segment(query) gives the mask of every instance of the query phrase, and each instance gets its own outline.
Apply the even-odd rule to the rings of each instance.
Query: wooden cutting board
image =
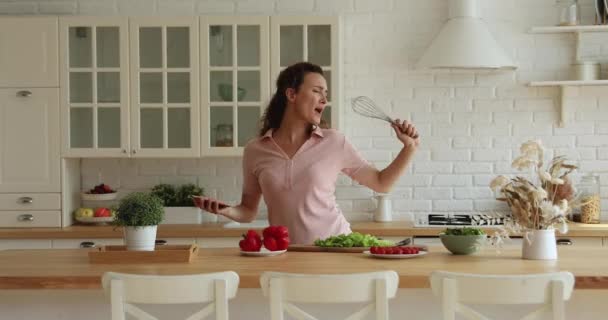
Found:
[[[349,253],[361,253],[369,249],[369,247],[321,247],[313,245],[301,245],[296,244],[288,246],[288,251],[309,252],[328,252]],[[424,245],[416,245],[419,249],[424,251],[428,251],[428,247]]]

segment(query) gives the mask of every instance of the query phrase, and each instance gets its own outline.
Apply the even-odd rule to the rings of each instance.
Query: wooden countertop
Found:
[[[63,239],[86,238],[122,238],[122,229],[109,226],[87,226],[75,225],[64,228],[0,228],[0,239]],[[240,228],[223,228],[223,223],[211,223],[207,224],[173,225],[159,225],[157,238],[185,238],[208,237],[240,237],[246,229]],[[444,228],[415,228],[410,221],[396,221],[387,223],[369,222],[351,222],[353,231],[380,236],[406,237],[411,236],[436,236]],[[575,237],[608,237],[608,223],[600,224],[590,224],[570,223],[570,231],[564,236]],[[493,233],[492,229],[485,229],[489,234]]]
[[[268,271],[307,273],[338,274],[387,270],[395,270],[400,276],[399,288],[429,288],[428,278],[432,270],[489,274],[522,274],[555,272],[564,270],[572,272],[576,278],[576,289],[608,289],[608,250],[600,248],[559,247],[559,259],[554,261],[526,260],[521,259],[521,249],[508,249],[499,254],[494,249],[487,249],[474,255],[466,256],[451,255],[441,247],[432,247],[427,255],[411,259],[376,259],[360,253],[326,253],[290,252],[274,257],[245,257],[239,255],[238,249],[200,249],[197,258],[191,263],[148,264],[90,264],[88,260],[88,249],[8,250],[0,251],[0,289],[99,289],[101,277],[105,271],[144,274],[182,274],[205,273],[232,270],[240,275],[240,288],[259,288],[259,278],[262,272]]]

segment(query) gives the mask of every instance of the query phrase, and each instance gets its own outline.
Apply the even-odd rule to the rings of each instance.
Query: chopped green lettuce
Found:
[[[322,247],[360,247],[383,246],[390,246],[394,245],[392,241],[378,239],[377,237],[367,234],[363,234],[356,232],[348,234],[343,234],[329,237],[325,239],[319,239],[315,240],[314,245]]]

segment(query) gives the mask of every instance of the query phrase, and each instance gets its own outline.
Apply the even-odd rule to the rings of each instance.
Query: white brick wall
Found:
[[[594,171],[601,174],[604,211],[608,208],[608,88],[604,86],[569,89],[566,103],[572,122],[565,128],[557,128],[559,89],[554,87],[538,88],[525,86],[528,80],[567,79],[574,54],[575,43],[572,35],[526,34],[529,27],[556,22],[555,0],[532,0],[520,1],[482,0],[482,13],[501,45],[510,51],[520,68],[515,72],[477,71],[417,71],[413,66],[447,18],[447,2],[443,0],[101,0],[0,0],[0,14],[167,15],[196,13],[201,15],[226,14],[244,15],[255,14],[342,15],[344,28],[343,47],[343,70],[344,100],[363,94],[370,95],[389,110],[393,116],[415,120],[422,135],[422,147],[408,173],[399,179],[393,194],[396,217],[410,217],[413,212],[440,211],[501,210],[505,205],[494,200],[486,185],[496,174],[513,173],[510,163],[522,141],[537,137],[553,148],[548,154],[564,154],[576,160],[582,172]],[[130,191],[147,189],[160,182],[195,182],[206,188],[208,194],[237,202],[242,181],[240,158],[170,160],[98,159],[83,160],[82,174],[84,187],[90,187],[101,180],[119,188],[122,194]],[[362,154],[375,163],[385,165],[400,148],[389,128],[382,128],[382,123],[359,118],[346,105],[343,111],[345,122],[344,131]],[[340,206],[351,218],[370,216],[354,213],[372,209],[371,192],[341,175],[335,192]],[[608,77],[608,34],[585,34],[579,55],[602,61],[603,75]],[[584,8],[592,8],[593,0],[582,0]],[[587,24],[591,23],[592,11],[582,16]]]

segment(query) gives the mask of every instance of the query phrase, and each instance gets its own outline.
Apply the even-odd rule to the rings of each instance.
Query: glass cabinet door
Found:
[[[131,19],[131,70],[132,92],[131,97],[132,109],[131,113],[133,156],[176,157],[200,156],[199,132],[198,75],[198,38],[197,17],[184,19],[160,18],[162,19],[140,18]]]
[[[338,61],[339,53],[339,30],[340,22],[338,17],[282,17],[278,16],[271,18],[272,70],[271,82],[273,86],[272,90],[276,90],[273,80],[277,78],[280,72],[288,66],[298,62],[307,61],[321,66],[328,86],[328,104],[322,115],[322,119],[326,127],[339,128],[339,116],[340,88],[339,84],[340,66]]]
[[[269,78],[268,45],[269,33],[267,17],[201,17],[201,25],[202,71],[202,145],[203,155],[242,155],[242,149],[251,139],[256,137],[260,118],[269,98]]]
[[[63,156],[85,157],[90,156],[125,156],[129,150],[128,131],[128,88],[127,49],[127,20],[122,18],[103,18],[87,19],[76,17],[62,17],[60,21],[61,25],[60,41],[62,50],[61,72],[62,82],[62,110],[64,120],[67,125],[63,127]]]

